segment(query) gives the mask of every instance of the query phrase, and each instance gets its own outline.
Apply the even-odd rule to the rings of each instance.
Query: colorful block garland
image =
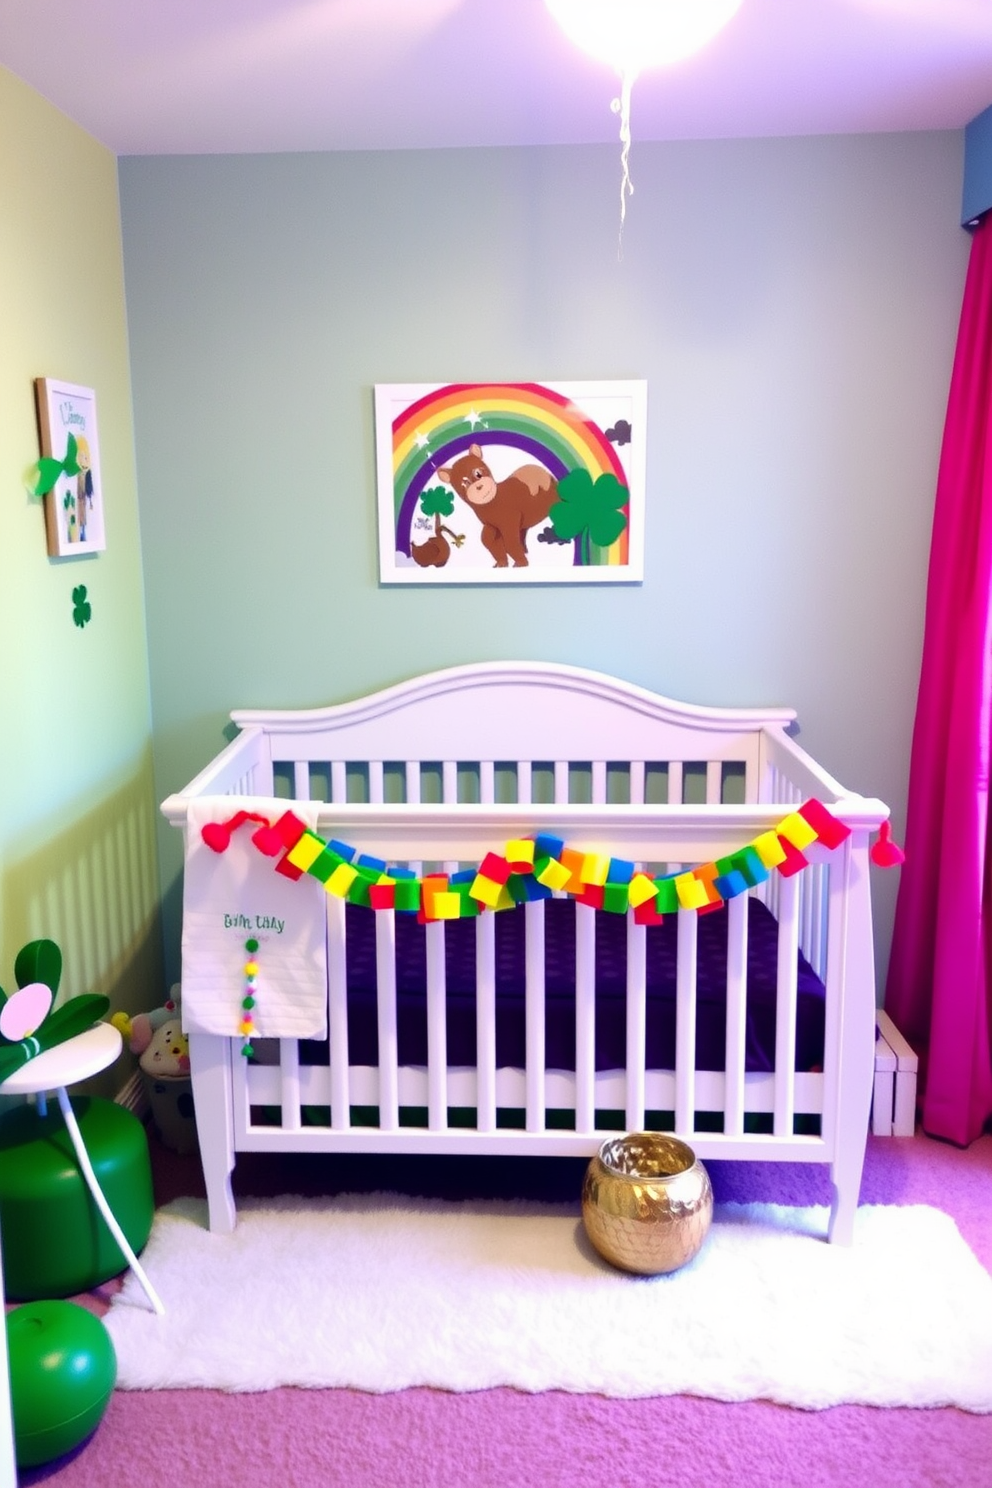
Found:
[[[289,809],[271,823],[257,814],[239,811],[227,821],[206,823],[201,832],[204,843],[218,854],[227,850],[234,831],[246,821],[260,823],[250,839],[261,854],[275,859],[274,870],[290,879],[315,878],[328,894],[365,907],[416,915],[420,923],[442,922],[517,907],[564,891],[579,903],[610,913],[626,914],[630,910],[637,925],[660,925],[665,915],[684,909],[703,914],[720,908],[727,901],[766,881],[774,870],[787,878],[808,865],[805,849],[815,842],[830,851],[840,845],[852,831],[821,802],[810,798],[777,825],[725,857],[655,879],[627,860],[569,847],[559,838],[544,834],[508,841],[502,853],[488,852],[478,867],[418,878],[411,870],[362,853],[335,838],[325,842]],[[244,989],[240,1027],[243,1054],[251,1057],[258,970],[258,941],[245,942]],[[872,860],[885,867],[903,861],[902,851],[891,841],[886,821],[879,853],[872,849]]]
[[[804,849],[815,841],[832,850],[850,835],[850,829],[817,800],[811,799],[789,814],[775,828],[763,832],[729,856],[654,879],[628,860],[569,847],[559,838],[544,834],[509,841],[502,852],[488,851],[477,868],[416,878],[409,869],[391,865],[335,839],[326,842],[288,809],[273,824],[243,810],[226,822],[206,824],[202,833],[205,843],[218,853],[225,850],[235,829],[245,821],[261,822],[251,839],[260,852],[277,859],[274,870],[295,879],[306,876],[318,879],[328,894],[373,909],[415,914],[422,923],[475,916],[486,910],[501,911],[564,891],[580,903],[616,914],[631,910],[638,924],[656,924],[681,908],[706,913],[766,880],[772,871],[789,877],[808,865]]]

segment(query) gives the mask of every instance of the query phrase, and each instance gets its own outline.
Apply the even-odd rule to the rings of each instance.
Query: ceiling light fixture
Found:
[[[571,41],[594,58],[612,67],[621,77],[621,94],[610,105],[620,118],[622,176],[621,183],[621,232],[625,216],[626,198],[634,192],[629,172],[630,126],[630,101],[633,82],[640,72],[656,67],[673,65],[702,49],[733,17],[743,0],[544,0],[548,10]]]

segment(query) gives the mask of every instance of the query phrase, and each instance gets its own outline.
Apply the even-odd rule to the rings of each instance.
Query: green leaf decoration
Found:
[[[62,954],[57,944],[49,939],[39,939],[26,944],[17,955],[14,966],[15,979],[19,989],[33,982],[40,982],[49,987],[54,996],[58,992],[62,971]]]
[[[72,593],[73,609],[73,619],[76,626],[81,628],[87,624],[92,616],[92,608],[87,598],[87,589],[85,585],[80,585],[73,589]]]
[[[70,432],[67,437],[67,443],[66,454],[62,463],[63,471],[69,476],[78,474],[80,470],[78,459],[78,445],[74,435]]]
[[[43,496],[53,489],[63,471],[62,462],[49,457],[44,457],[38,463],[37,467],[39,474],[33,489],[35,495]]]
[[[67,437],[67,445],[65,457],[61,461],[51,457],[44,457],[37,462],[38,476],[32,493],[42,497],[52,491],[61,475],[74,476],[80,473],[81,468],[78,462],[78,445],[75,436],[70,433]],[[67,509],[74,503],[74,498],[67,492],[63,503]]]
[[[627,519],[621,508],[629,501],[629,492],[611,472],[600,475],[594,484],[588,471],[581,468],[570,472],[558,482],[559,501],[553,505],[549,514],[556,536],[564,541],[571,541],[584,535],[588,541],[602,547],[610,547],[627,528]]]
[[[420,503],[425,516],[451,516],[454,510],[454,494],[450,488],[443,486],[437,486],[424,491],[421,496]]]
[[[50,1011],[31,1037],[14,1042],[0,1034],[0,1083],[38,1054],[84,1032],[107,1015],[111,1001],[103,994],[85,993],[69,1000],[60,1007]],[[55,994],[60,983],[62,971],[62,954],[57,944],[49,939],[41,939],[25,944],[15,959],[15,977],[19,989],[35,982],[41,982]],[[0,1008],[8,1000],[0,988]]]

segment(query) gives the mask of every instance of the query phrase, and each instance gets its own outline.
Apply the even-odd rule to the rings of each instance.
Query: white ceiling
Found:
[[[541,0],[0,0],[0,60],[116,154],[260,152],[599,142],[616,140],[617,121],[609,106],[619,87],[611,71],[578,53],[560,32]],[[634,140],[890,131],[959,128],[992,103],[992,0],[744,0],[740,11],[705,52],[673,69],[642,74],[633,89],[632,119]]]

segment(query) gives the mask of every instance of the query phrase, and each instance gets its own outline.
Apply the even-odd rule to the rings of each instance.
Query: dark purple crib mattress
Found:
[[[546,1068],[575,1069],[575,903],[565,899],[545,901],[546,983]],[[777,965],[777,922],[764,905],[752,896],[749,900],[746,1039],[745,1069],[770,1072],[774,1067]],[[597,1070],[622,1069],[626,1062],[626,917],[597,911],[596,948],[595,1063]],[[496,915],[496,1066],[525,1067],[525,913],[518,909]],[[726,911],[701,915],[698,926],[696,1069],[725,1069]],[[348,904],[346,922],[348,994],[349,1059],[352,1064],[375,1065],[378,1061],[374,913]],[[648,1069],[674,1069],[677,918],[669,915],[662,925],[647,928],[646,1052]],[[399,1064],[427,1065],[426,962],[425,928],[413,916],[397,915],[397,1022]],[[445,922],[448,1065],[476,1065],[475,921],[466,919]],[[825,986],[800,953],[798,967],[796,1070],[823,1067]],[[307,1041],[300,1044],[303,1063],[325,1063],[329,1059],[327,1042]]]

